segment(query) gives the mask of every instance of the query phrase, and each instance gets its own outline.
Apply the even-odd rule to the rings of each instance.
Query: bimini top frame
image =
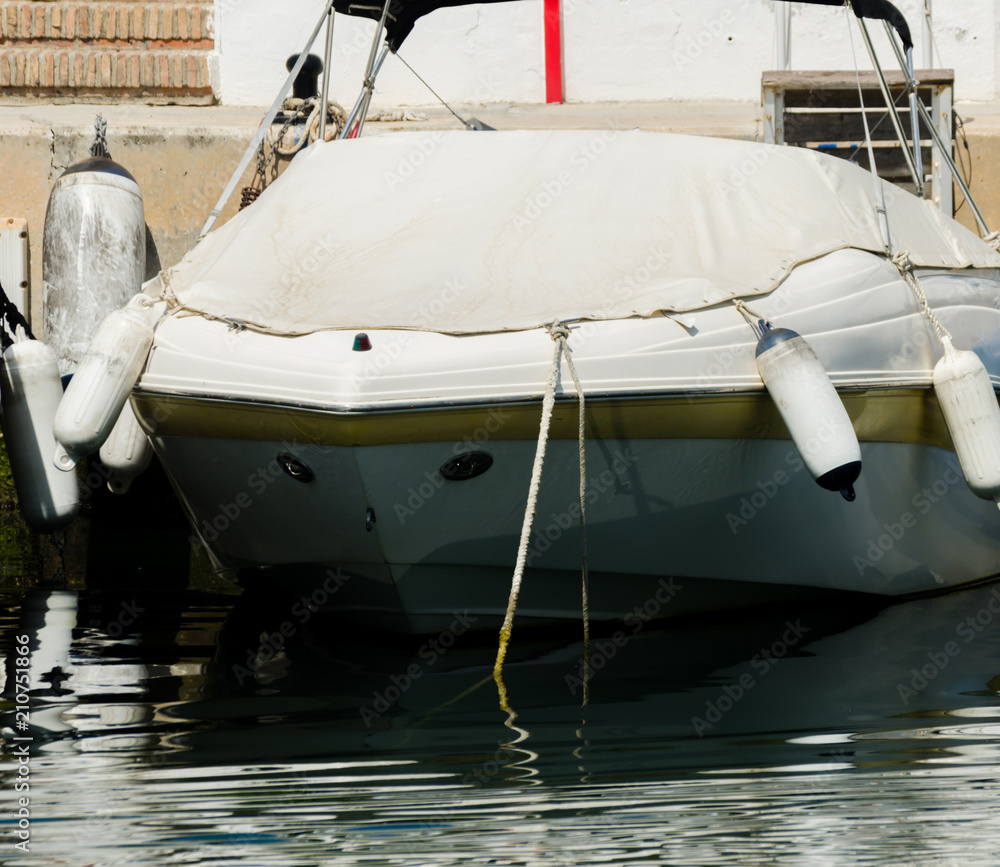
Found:
[[[366,68],[362,90],[341,133],[341,138],[353,138],[361,134],[373,91],[375,80],[390,50],[396,54],[419,18],[439,8],[460,6],[488,2],[510,2],[510,0],[334,0],[333,5],[335,10],[351,16],[367,17],[378,22]],[[894,28],[899,35],[911,59],[911,78],[912,74],[912,41],[908,25],[901,13],[887,0],[803,0],[813,4],[842,6],[849,2],[857,18],[882,19]],[[922,180],[908,151],[906,151],[911,171],[919,191],[922,195]],[[885,91],[898,135],[905,139],[886,87]],[[383,30],[385,34],[385,44],[380,52],[376,52]]]
[[[997,233],[991,233],[972,195],[933,123],[928,111],[916,93],[912,51],[913,43],[909,26],[900,11],[889,0],[799,0],[814,5],[849,6],[859,20],[868,50],[879,78],[885,102],[919,193],[923,192],[918,119],[922,120],[941,151],[952,174],[973,211],[982,235],[996,246],[998,242]],[[323,14],[274,103],[264,119],[216,206],[211,213],[199,237],[203,237],[213,226],[282,104],[323,25],[327,24],[326,53],[323,92],[325,97],[328,86],[334,12],[371,19],[378,22],[367,62],[362,90],[341,133],[341,138],[352,138],[361,135],[377,76],[389,52],[396,53],[413,28],[418,19],[439,8],[511,1],[507,0],[327,0]],[[865,19],[882,20],[907,82],[911,111],[913,150],[909,149],[901,123],[867,30]],[[896,41],[897,35],[903,47],[901,51]],[[383,31],[386,37],[380,51]]]

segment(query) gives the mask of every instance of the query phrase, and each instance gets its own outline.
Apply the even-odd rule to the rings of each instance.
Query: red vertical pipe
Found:
[[[561,0],[545,0],[544,7],[545,58],[546,72],[546,103],[562,103],[564,94],[563,81],[561,15]]]

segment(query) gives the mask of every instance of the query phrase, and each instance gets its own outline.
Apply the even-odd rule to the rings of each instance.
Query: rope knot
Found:
[[[1000,252],[1000,232],[994,231],[982,239],[995,251]]]
[[[891,256],[891,262],[901,273],[910,273],[915,269],[907,251],[900,251]]]
[[[753,330],[757,338],[760,339],[766,331],[773,327],[771,322],[767,318],[748,307],[742,299],[738,298],[733,298],[732,303],[747,323]]]
[[[560,321],[556,320],[545,327],[553,340],[567,340],[571,332],[567,325]]]

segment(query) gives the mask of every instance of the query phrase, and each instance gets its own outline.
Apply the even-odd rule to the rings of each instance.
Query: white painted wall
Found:
[[[775,3],[770,0],[563,0],[566,99],[575,102],[623,100],[759,100],[761,71],[775,67]],[[420,20],[400,53],[444,98],[457,103],[544,102],[544,59],[541,0],[520,0],[508,3],[441,9]],[[270,0],[216,0],[216,91],[223,104],[263,106],[271,102],[285,77],[284,60],[303,46],[324,7],[323,0],[278,4]],[[992,101],[1000,98],[999,0],[933,0],[937,65],[956,69],[956,99],[963,101]],[[798,69],[854,69],[847,16],[842,8],[793,3],[791,67]],[[349,107],[357,94],[375,22],[336,16],[332,97]],[[434,104],[434,98],[395,57],[390,56],[379,78],[374,107]],[[920,0],[898,0],[915,36],[917,65],[921,58]],[[861,68],[871,68],[852,15],[855,51]],[[869,23],[878,45],[886,48],[885,66],[892,66],[880,22]],[[322,34],[313,51],[322,54]]]

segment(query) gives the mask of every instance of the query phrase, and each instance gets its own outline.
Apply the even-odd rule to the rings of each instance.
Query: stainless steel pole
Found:
[[[922,175],[915,165],[899,116],[881,66],[877,57],[866,25],[863,19],[859,18],[858,20],[869,55],[873,64],[882,94],[893,126],[902,149],[903,154],[912,178],[916,186],[918,195],[923,197],[923,188]]]
[[[323,61],[323,81],[320,105],[320,117],[318,129],[318,141],[325,141],[327,122],[327,108],[329,97],[332,57],[335,10],[331,5],[328,14],[326,32],[326,38]]]
[[[922,25],[922,61],[924,69],[934,69],[933,52],[932,23],[931,0],[923,0]]]
[[[913,158],[915,164],[923,179],[923,169],[919,122],[916,103],[919,97],[916,88],[918,83],[915,78],[912,48],[908,48],[906,55],[908,70],[908,76],[907,87],[909,96]]]
[[[991,231],[961,174],[958,169],[950,153],[950,142],[946,144],[941,138],[930,114],[922,102],[917,99],[917,106],[920,115],[936,143],[956,182],[961,190],[973,213],[981,232],[984,237],[990,235]]]
[[[963,194],[973,213],[982,235],[986,237],[991,236],[991,231],[951,155],[951,144],[950,140],[946,143],[942,138],[929,112],[923,102],[918,98],[915,103],[919,115],[927,128],[950,172]],[[890,41],[904,74],[908,74],[906,58],[897,43],[893,33],[888,31]]]
[[[388,51],[388,44],[384,47],[380,56],[376,59],[377,48],[384,28],[391,0],[385,0],[377,27],[374,33],[366,68],[362,91],[357,100],[340,135],[341,139],[349,138],[352,127],[358,119],[358,133],[359,137],[363,127],[374,85],[375,80]]]
[[[268,131],[271,124],[281,107],[287,94],[291,90],[295,80],[301,70],[316,39],[333,6],[334,0],[328,0],[324,12],[305,47],[298,56],[298,60],[290,72],[278,96],[265,116],[222,194],[199,233],[199,239],[205,236],[212,228],[220,215],[252,157],[256,152]]]
[[[776,26],[777,69],[782,70],[790,69],[790,11],[787,3],[779,2],[776,6],[777,17]]]
[[[340,135],[341,139],[347,138],[356,119],[358,123],[357,135],[360,136],[368,109],[376,78],[389,52],[389,46],[385,45],[375,61],[371,74],[367,77],[363,88]]]

